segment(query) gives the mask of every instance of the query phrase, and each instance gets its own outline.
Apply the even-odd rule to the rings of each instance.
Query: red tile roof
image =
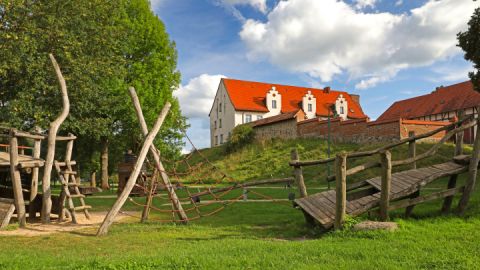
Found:
[[[385,111],[377,120],[378,121],[397,119],[401,118],[406,119],[411,119],[442,113],[455,111],[462,109],[474,107],[480,105],[480,93],[474,91],[472,83],[469,81],[464,82],[445,87],[439,88],[430,94],[417,97],[396,102]]]
[[[246,81],[231,79],[222,79],[223,82],[235,109],[241,111],[247,111],[268,112],[265,101],[267,93],[275,86],[282,98],[281,111],[283,113],[295,112],[301,109],[302,98],[310,91],[316,98],[317,116],[328,116],[328,106],[334,103],[341,93],[346,100],[348,105],[348,118],[362,118],[366,117],[360,105],[352,99],[352,97],[347,92],[331,90],[327,93],[320,89],[282,85],[270,83],[266,83]]]

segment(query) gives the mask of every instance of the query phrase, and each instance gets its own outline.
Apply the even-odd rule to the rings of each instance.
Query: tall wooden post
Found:
[[[462,155],[463,151],[463,144],[464,132],[462,131],[463,132],[456,133],[455,146],[455,151],[454,156]],[[441,210],[442,214],[446,214],[450,211],[454,196],[454,195],[445,198]],[[456,187],[458,175],[451,175],[447,186],[448,190]],[[459,113],[459,118],[463,115],[463,111]],[[461,126],[457,126],[458,129]]]
[[[303,198],[308,196],[307,190],[304,182],[303,171],[301,167],[302,166],[294,166],[294,174],[297,187],[299,191],[300,197]],[[293,162],[298,161],[300,160],[298,152],[296,148],[291,151],[291,158]]]
[[[171,106],[171,105],[168,101],[165,106],[162,110],[155,123],[154,126],[150,132],[146,137],[144,143],[137,159],[136,163],[130,176],[124,187],[123,191],[119,196],[109,212],[106,216],[104,220],[97,233],[97,236],[101,236],[106,234],[108,230],[121,208],[123,206],[136,183],[138,177],[140,173],[145,160],[150,148],[164,121],[166,117]]]
[[[155,164],[156,168],[159,172],[164,185],[168,193],[173,206],[176,211],[181,223],[188,223],[188,217],[184,210],[172,184],[171,183],[168,175],[160,159],[160,152],[153,144],[150,148],[150,152],[154,159]],[[145,120],[143,114],[139,100],[134,88],[130,86],[129,90],[132,101],[140,124],[141,130],[144,136],[147,136],[148,132],[148,128]]]
[[[408,145],[409,147],[409,158],[415,158],[416,156],[416,141],[414,140],[412,141],[410,141]],[[409,133],[409,137],[411,138],[415,137],[415,131],[410,131]],[[416,161],[412,163],[412,169],[416,169],[417,168]]]
[[[36,214],[35,209],[33,205],[33,203],[38,194],[38,189],[39,171],[39,167],[34,167],[32,170],[32,179],[30,191],[29,210],[29,218],[32,222],[36,217]],[[40,158],[41,150],[41,140],[39,139],[35,139],[34,143],[33,156],[34,159],[38,159]],[[41,131],[39,127],[35,127],[35,131],[36,133],[40,133]]]
[[[24,228],[26,225],[26,215],[25,204],[22,189],[20,172],[18,168],[19,163],[18,160],[18,140],[15,136],[13,130],[10,133],[10,168],[11,178],[17,214],[20,228]]]
[[[390,200],[390,195],[391,185],[392,173],[391,154],[388,150],[381,153],[380,154],[382,172],[381,177],[381,186],[380,209],[380,217],[381,221],[385,221],[389,220],[388,211]]]
[[[480,156],[480,115],[476,118],[477,123],[476,136],[473,149],[471,160],[469,166],[468,176],[464,192],[463,193],[458,206],[458,210],[459,214],[463,215],[465,213],[471,194],[474,190],[477,176],[478,167]],[[480,107],[477,107],[477,112],[480,112]]]
[[[55,152],[56,138],[58,130],[60,126],[64,121],[67,117],[69,113],[70,105],[68,96],[66,83],[59,66],[53,55],[49,54],[50,59],[54,68],[60,85],[61,91],[62,101],[63,107],[62,111],[58,117],[52,122],[50,124],[48,135],[48,148],[44,166],[44,170],[42,182],[43,197],[42,198],[42,210],[41,215],[42,223],[50,223],[50,217],[52,205],[51,194],[51,178],[50,180],[54,160]]]
[[[95,187],[97,186],[96,181],[96,171],[94,171],[91,173],[90,180],[90,185],[91,187]]]
[[[342,229],[346,214],[346,179],[347,161],[347,157],[346,153],[342,152],[342,153],[337,154],[335,162],[336,187],[336,210],[334,226],[335,230],[339,230]]]

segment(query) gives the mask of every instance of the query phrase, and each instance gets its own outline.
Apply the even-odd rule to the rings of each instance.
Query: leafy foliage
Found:
[[[480,6],[474,12],[468,24],[469,27],[467,31],[458,34],[458,39],[459,43],[458,46],[462,48],[465,52],[465,59],[473,62],[476,71],[468,73],[476,91],[480,92]]]
[[[244,124],[244,125],[240,125],[235,127],[232,131],[231,135],[226,145],[226,151],[228,152],[232,152],[241,148],[253,142],[255,135],[252,125]]]

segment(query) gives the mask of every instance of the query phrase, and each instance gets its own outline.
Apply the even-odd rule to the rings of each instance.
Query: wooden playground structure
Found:
[[[345,221],[346,215],[354,217],[367,212],[378,210],[381,222],[389,219],[389,211],[406,208],[406,216],[410,215],[416,205],[432,200],[445,199],[440,212],[445,213],[450,211],[454,195],[458,194],[462,195],[458,205],[458,213],[463,215],[475,185],[480,154],[480,118],[467,117],[459,121],[424,134],[418,135],[413,134],[408,138],[371,151],[348,153],[339,153],[333,158],[319,160],[301,161],[296,150],[292,151],[292,160],[290,164],[294,169],[294,174],[301,198],[295,200],[294,204],[303,211],[307,223],[312,226],[319,224],[325,229],[341,229]],[[303,176],[302,168],[308,166],[316,166],[330,163],[334,163],[335,169],[335,175],[329,176],[327,181],[335,181],[335,189],[308,195]],[[417,169],[417,161],[434,156],[441,145],[455,137],[456,146],[451,161]],[[424,153],[416,155],[416,142],[430,137],[443,131],[445,135],[434,146]],[[463,131],[476,126],[477,134],[471,155],[463,155]],[[445,190],[421,196],[420,190],[428,184],[443,177],[451,177]],[[381,168],[380,175],[370,179],[347,184],[348,177],[373,168]],[[404,144],[409,144],[409,158],[402,160],[392,160],[391,149]],[[347,168],[347,162],[352,159],[372,156],[378,156],[378,160],[365,163],[351,168]],[[457,177],[463,173],[468,173],[467,181],[464,186],[457,187]],[[392,169],[399,166],[411,166],[406,170],[392,173]]]

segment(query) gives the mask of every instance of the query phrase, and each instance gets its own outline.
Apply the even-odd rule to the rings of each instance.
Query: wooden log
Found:
[[[368,169],[373,168],[379,167],[381,166],[380,162],[376,161],[371,161],[373,162],[368,162],[364,164],[348,169],[346,173],[347,175],[348,176],[361,172]],[[335,181],[335,175],[332,175],[326,178],[329,181]]]
[[[448,197],[463,191],[465,187],[458,187],[456,188],[450,189],[439,192],[433,193],[427,195],[421,196],[414,198],[401,201],[390,206],[389,205],[389,210],[391,211],[411,206],[437,199]]]
[[[381,175],[381,185],[380,208],[380,217],[381,221],[387,221],[389,218],[388,211],[390,200],[391,183],[392,177],[392,168],[391,155],[390,151],[386,150],[380,154],[380,158],[382,170]]]
[[[30,190],[29,211],[29,218],[32,222],[35,219],[36,215],[36,211],[34,207],[33,206],[34,201],[37,196],[38,192],[39,169],[40,168],[36,167],[35,166],[32,170],[31,186]],[[41,150],[41,139],[37,139],[34,141],[33,158],[38,159],[40,158]],[[35,132],[41,132],[40,128],[39,127],[35,127]]]
[[[238,189],[243,188],[255,186],[270,184],[291,183],[292,183],[296,180],[293,178],[282,178],[278,179],[269,179],[263,180],[253,181],[242,183],[238,183],[232,186],[230,186],[222,188],[218,188],[191,194],[190,195],[191,198],[196,197],[207,195],[214,193],[219,193],[234,189]]]
[[[455,156],[463,155],[464,131],[462,131],[456,134],[455,147]],[[460,119],[462,117],[464,113],[463,110],[458,113]]]
[[[411,205],[407,207],[405,211],[405,217],[408,218],[410,217],[413,212],[414,208],[415,205]],[[420,196],[420,190],[417,190],[417,191],[413,193],[413,194],[409,196],[410,199],[414,199]]]
[[[480,114],[476,120],[477,126],[476,133],[476,137],[474,143],[471,160],[469,165],[468,176],[466,183],[465,190],[462,195],[462,196],[458,205],[458,212],[461,216],[464,214],[472,193],[475,187],[480,156]],[[480,107],[477,107],[477,111],[480,112]]]
[[[303,198],[308,196],[307,190],[304,182],[303,171],[301,166],[295,166],[294,169],[294,175],[297,187],[299,191],[300,198]],[[299,161],[300,159],[297,149],[296,148],[291,151],[291,157],[292,161]]]
[[[450,211],[453,200],[453,196],[449,196],[447,197],[446,197],[443,203],[441,211],[443,215],[449,212]],[[452,175],[449,180],[447,188],[450,189],[455,188],[457,181],[458,175]]]
[[[20,138],[24,138],[36,140],[42,140],[46,138],[47,137],[43,135],[31,134],[26,132],[15,130],[13,134],[15,137]]]
[[[413,140],[408,143],[409,149],[409,158],[411,158],[415,159],[416,155],[416,140]],[[409,133],[409,137],[411,138],[415,137],[415,131],[410,131]],[[412,169],[416,169],[417,168],[416,161],[412,162]]]
[[[14,213],[15,209],[15,206],[12,202],[10,206],[8,209],[3,218],[3,220],[0,220],[0,230],[5,229],[9,224],[11,218]]]
[[[160,176],[165,187],[169,195],[169,197],[178,216],[180,218],[180,222],[184,223],[188,223],[188,217],[185,212],[172,184],[171,183],[168,175],[160,159],[160,152],[153,144],[150,148],[150,152],[153,157],[156,169],[160,172]],[[139,100],[134,88],[130,86],[129,91],[140,125],[143,136],[147,136],[148,132],[148,128],[145,120],[143,114]]]
[[[335,207],[336,209],[334,226],[335,230],[342,230],[346,214],[346,181],[347,159],[347,155],[343,152],[338,154],[337,154],[335,163],[336,183],[336,202]]]
[[[75,135],[71,134],[67,135],[69,136],[58,136],[56,137],[56,141],[72,141],[77,139],[77,137]]]
[[[142,167],[150,148],[164,121],[166,117],[171,106],[170,102],[167,102],[158,117],[152,129],[148,134],[145,139],[144,143],[138,156],[136,163],[130,176],[122,192],[119,196],[111,209],[106,216],[104,220],[97,233],[97,236],[101,236],[106,234],[108,230],[121,208],[123,206],[136,183],[138,177],[141,171]]]
[[[63,107],[62,111],[54,121],[50,123],[49,132],[48,131],[47,154],[46,156],[42,184],[43,195],[42,198],[42,210],[41,214],[42,224],[50,223],[50,217],[52,205],[51,194],[51,175],[55,154],[56,138],[58,130],[60,126],[68,116],[70,107],[66,83],[59,66],[56,60],[52,54],[49,54],[50,59],[55,70],[60,86],[62,99],[62,103]]]
[[[24,228],[26,225],[26,215],[25,204],[22,189],[20,172],[18,168],[18,139],[14,135],[12,131],[10,142],[10,171],[13,191],[14,195],[15,203],[15,207],[17,211],[17,214],[20,228]]]
[[[90,185],[91,187],[95,187],[97,186],[96,181],[96,171],[94,171],[91,173],[90,180]]]
[[[147,188],[148,192],[146,195],[146,203],[142,212],[141,223],[145,222],[148,220],[150,211],[151,210],[151,206],[153,202],[153,197],[156,190],[156,184],[158,181],[158,176],[159,172],[155,169],[153,176],[148,179],[146,190]]]

